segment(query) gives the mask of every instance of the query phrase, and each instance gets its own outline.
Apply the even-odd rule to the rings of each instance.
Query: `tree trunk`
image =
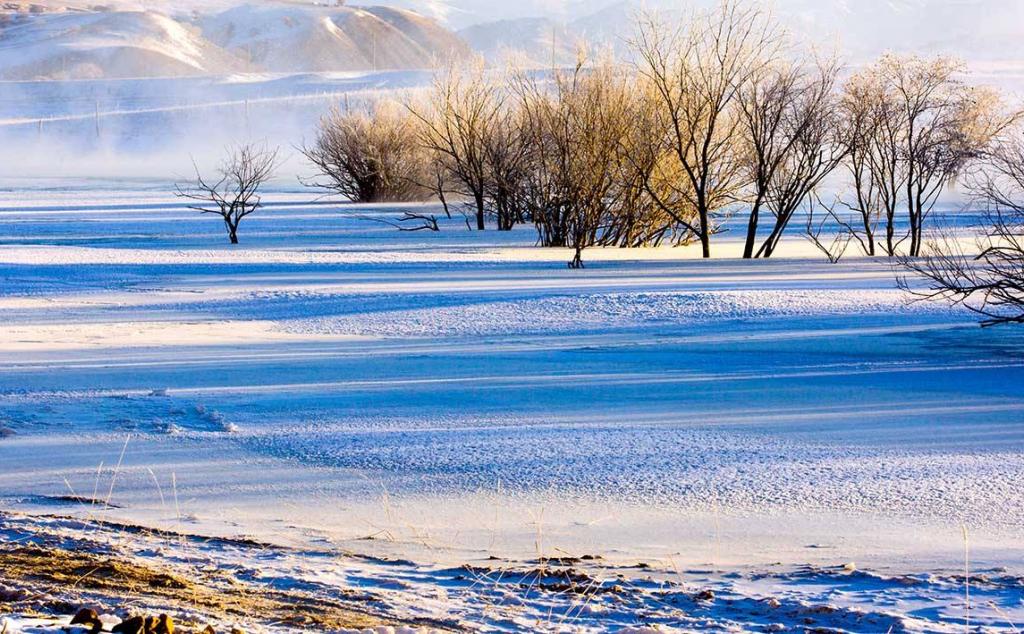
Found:
[[[702,257],[708,260],[711,256],[710,245],[710,231],[708,213],[707,209],[702,207],[699,212],[700,222],[700,238],[702,250]]]
[[[910,209],[911,231],[911,243],[909,256],[916,257],[920,255],[922,236],[922,213],[920,207],[912,200]]]
[[[582,257],[582,250],[580,247],[576,247],[575,253],[573,258],[568,265],[570,269],[580,269],[584,268]]]
[[[756,203],[752,209],[749,218],[743,256],[744,259],[751,259],[754,254],[754,247],[756,242],[757,236],[759,217],[759,208],[760,204]]]
[[[237,235],[237,225],[233,225],[230,221],[226,221],[226,227],[228,232],[230,243],[234,245],[239,243]]]
[[[485,230],[485,205],[483,195],[481,192],[474,195],[477,211],[476,215],[477,223],[477,229],[481,231]]]
[[[874,234],[873,228],[871,226],[867,215],[863,216],[865,232],[867,243],[867,255],[873,258],[876,254]]]
[[[886,230],[886,238],[887,252],[890,257],[895,256],[895,252],[894,237],[895,233],[894,222],[894,217],[891,213],[887,215]]]

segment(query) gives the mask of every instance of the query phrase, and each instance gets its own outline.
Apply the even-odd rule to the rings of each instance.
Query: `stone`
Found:
[[[74,625],[78,624],[89,625],[99,621],[99,616],[96,610],[89,608],[82,608],[75,614],[70,623],[70,624]]]
[[[174,625],[173,620],[168,614],[162,614],[157,618],[157,622],[154,628],[154,634],[174,634]]]
[[[110,631],[114,634],[145,634],[146,630],[146,619],[141,616],[137,616],[126,619],[114,626]]]

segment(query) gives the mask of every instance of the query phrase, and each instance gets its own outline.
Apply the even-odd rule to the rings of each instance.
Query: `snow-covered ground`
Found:
[[[777,261],[738,261],[735,232],[721,236],[714,261],[701,261],[691,249],[589,250],[584,271],[567,270],[568,252],[535,248],[533,231],[469,233],[461,219],[445,222],[441,233],[402,233],[375,220],[402,208],[334,206],[283,185],[267,196],[269,207],[242,223],[240,247],[230,248],[217,221],[184,209],[165,183],[7,181],[0,193],[0,544],[85,540],[139,560],[232,570],[247,584],[294,588],[325,598],[357,588],[381,616],[396,622],[424,621],[443,629],[615,631],[626,626],[763,631],[817,627],[851,631],[964,631],[965,625],[1012,633],[1024,620],[1024,335],[1012,329],[980,329],[971,315],[937,304],[906,304],[887,262],[852,258],[830,266],[797,236],[784,244]],[[159,527],[184,536],[178,540],[111,529],[112,523]],[[191,536],[259,539],[261,548]],[[965,550],[970,577],[970,610],[965,609]]]

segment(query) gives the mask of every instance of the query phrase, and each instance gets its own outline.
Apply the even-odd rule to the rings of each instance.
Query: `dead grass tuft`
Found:
[[[184,571],[139,564],[124,558],[31,545],[0,548],[0,578],[18,591],[0,593],[0,612],[35,610],[41,607],[64,613],[69,603],[63,600],[40,604],[39,597],[67,596],[71,593],[86,597],[100,595],[106,603],[114,605],[155,606],[165,609],[207,615],[211,621],[269,623],[319,630],[358,629],[382,625],[381,620],[335,600],[297,591],[269,590],[242,583],[215,570]]]

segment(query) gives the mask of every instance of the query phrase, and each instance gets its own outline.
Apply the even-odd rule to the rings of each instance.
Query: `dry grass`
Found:
[[[136,563],[125,558],[32,545],[8,545],[0,550],[0,577],[11,591],[0,592],[0,612],[47,610],[65,614],[74,603],[73,598],[101,597],[104,603],[115,606],[130,606],[139,611],[154,609],[204,615],[214,622],[239,622],[286,625],[319,630],[372,627],[383,624],[381,620],[335,600],[297,591],[256,588],[216,571],[178,570]]]

